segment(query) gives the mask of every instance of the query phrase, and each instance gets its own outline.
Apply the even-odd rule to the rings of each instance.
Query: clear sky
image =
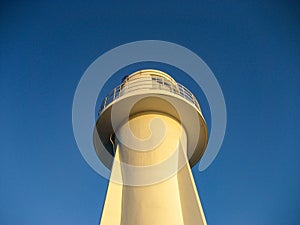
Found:
[[[73,0],[57,2],[53,1],[2,1],[0,7],[0,107],[1,136],[0,159],[0,224],[7,225],[94,225],[98,223],[104,201],[107,181],[94,172],[84,160],[77,147],[72,130],[72,101],[77,84],[87,67],[99,56],[112,48],[128,42],[147,39],[165,40],[185,46],[195,52],[210,66],[218,80],[225,98],[228,116],[226,136],[220,152],[213,164],[205,171],[200,173],[195,166],[193,172],[209,225],[300,225],[300,152],[299,125],[300,107],[300,4],[295,1],[225,1],[192,1],[188,2],[166,1],[106,2]],[[205,117],[210,125],[210,113],[205,99],[195,84],[179,75],[173,67],[174,77],[194,92],[202,105]],[[116,75],[114,81],[105,90],[112,88],[121,78]],[[150,63],[130,68],[149,67]],[[159,68],[165,66],[154,64]]]

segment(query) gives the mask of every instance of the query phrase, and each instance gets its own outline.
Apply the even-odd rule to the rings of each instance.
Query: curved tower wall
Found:
[[[149,99],[137,102],[129,114],[127,120],[120,119],[114,134],[113,146],[114,158],[111,170],[111,176],[103,209],[100,225],[185,225],[205,225],[206,221],[191,171],[188,154],[188,149],[190,134],[186,129],[191,129],[186,126],[168,110],[164,110],[168,104],[158,100],[149,94]],[[179,91],[177,83],[168,75],[154,71],[153,75],[137,72],[127,77],[120,87],[119,98],[128,95],[136,95],[153,90],[173,92]],[[155,107],[148,107],[153,101]],[[119,111],[127,105],[123,104]],[[135,185],[144,183],[146,185]],[[110,104],[114,104],[113,100]]]

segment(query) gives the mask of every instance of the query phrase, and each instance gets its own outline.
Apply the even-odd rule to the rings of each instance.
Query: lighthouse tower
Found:
[[[201,112],[200,106],[192,93],[182,85],[176,82],[170,75],[158,70],[140,70],[124,78],[121,84],[112,90],[104,100],[99,112],[99,117],[95,126],[94,139],[95,150],[100,160],[111,172],[104,207],[99,225],[204,225],[206,221],[194,181],[191,169],[201,158],[205,150],[208,139],[208,133],[206,124]]]

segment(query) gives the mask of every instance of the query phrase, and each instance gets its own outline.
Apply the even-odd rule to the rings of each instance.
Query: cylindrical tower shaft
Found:
[[[175,172],[159,183],[155,183],[144,186],[124,185],[116,184],[111,182],[108,189],[114,189],[114,195],[107,195],[106,202],[103,213],[103,216],[108,211],[115,212],[113,216],[104,216],[102,218],[100,225],[168,225],[199,225],[206,224],[205,219],[195,186],[186,154],[187,148],[187,139],[185,130],[179,122],[168,115],[152,112],[145,112],[131,118],[124,124],[119,129],[117,133],[121,141],[117,139],[115,144],[117,158],[115,159],[112,176],[122,176],[122,180],[127,184],[141,183],[146,176],[148,180],[154,173],[161,173],[163,177],[167,172],[166,170],[171,170]],[[148,149],[138,150],[128,146],[137,146],[136,139],[131,140],[128,134],[128,126],[135,137],[141,138],[141,143],[152,136],[152,148]],[[119,164],[119,160],[123,163],[144,168],[144,170],[133,170]],[[162,138],[160,135],[155,136],[152,132],[157,132],[163,130],[165,134]],[[120,198],[118,201],[118,209],[112,209],[116,207],[116,195]],[[126,139],[127,146],[122,143],[122,139]],[[116,190],[119,192],[117,195]]]

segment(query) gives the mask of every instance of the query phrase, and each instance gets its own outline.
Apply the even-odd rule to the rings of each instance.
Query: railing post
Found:
[[[199,103],[198,102],[194,95],[192,95],[194,104],[195,104],[198,109],[200,109]]]
[[[106,107],[107,97],[105,97],[103,109],[104,108]]]

